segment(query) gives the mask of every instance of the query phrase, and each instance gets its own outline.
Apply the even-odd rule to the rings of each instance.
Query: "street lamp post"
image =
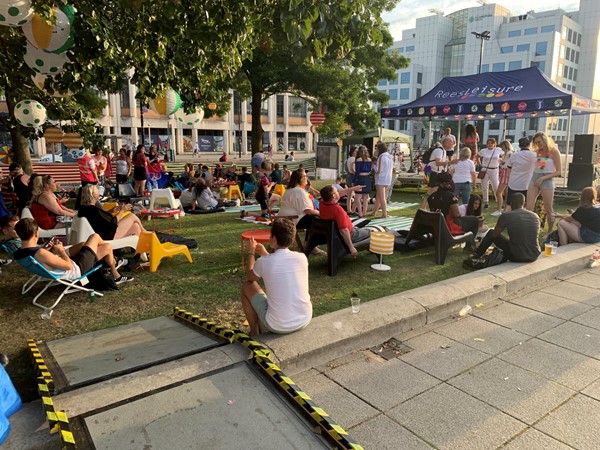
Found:
[[[475,35],[476,38],[481,40],[480,47],[480,54],[478,70],[478,74],[480,74],[482,69],[482,62],[484,45],[484,41],[486,41],[490,39],[490,31],[484,31],[480,33],[476,32],[471,32],[471,34]]]

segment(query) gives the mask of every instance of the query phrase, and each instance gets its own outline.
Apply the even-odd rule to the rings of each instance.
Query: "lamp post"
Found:
[[[471,32],[471,34],[475,35],[476,38],[481,40],[480,47],[480,54],[478,70],[478,74],[480,74],[482,69],[482,62],[484,45],[484,41],[486,41],[490,39],[490,31],[484,31],[480,33],[476,32]]]

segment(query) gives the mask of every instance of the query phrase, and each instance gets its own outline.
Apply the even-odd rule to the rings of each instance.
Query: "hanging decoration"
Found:
[[[45,84],[46,79],[51,75],[36,74],[31,77],[34,83],[40,90],[49,95],[53,97],[58,98],[68,97],[74,95],[73,91],[62,92],[55,89],[52,94],[46,89]]]
[[[27,42],[27,49],[24,58],[25,62],[34,72],[49,75],[54,75],[62,72],[65,63],[69,62],[66,53],[60,54],[49,53],[39,49]]]
[[[35,100],[26,99],[19,102],[15,106],[14,111],[14,115],[17,121],[23,126],[32,128],[36,128],[41,126],[45,123],[47,116],[46,108],[42,104]]]
[[[51,144],[64,142],[63,141],[65,133],[61,130],[55,127],[48,127],[44,132],[43,137],[45,138],[47,143],[51,143]]]
[[[33,9],[31,7],[31,0],[0,0],[0,25],[15,27],[23,26],[31,19],[34,13]]]
[[[85,150],[82,150],[83,154],[79,155],[80,149],[83,145],[83,139],[78,132],[66,132],[63,137],[62,142],[69,151],[68,153],[75,159],[79,159],[85,154]]]
[[[177,111],[182,107],[182,102],[180,97],[178,93],[171,89],[166,89],[159,94],[155,99],[149,101],[149,105],[152,110],[157,113],[161,115],[169,115],[173,114]]]
[[[179,122],[186,126],[192,126],[200,124],[204,117],[204,110],[200,108],[194,112],[189,114],[185,114],[183,107],[176,115],[178,122]]]
[[[73,25],[75,14],[75,9],[70,5],[65,5],[60,8],[53,8],[53,14],[55,18],[55,24],[49,23],[39,14],[34,14],[31,20],[22,27],[24,33],[28,41],[37,48],[53,53],[60,54],[65,52],[70,49],[74,41],[74,29]]]

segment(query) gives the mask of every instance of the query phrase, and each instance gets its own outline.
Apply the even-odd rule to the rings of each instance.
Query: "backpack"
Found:
[[[428,164],[430,161],[431,156],[433,151],[439,147],[429,147],[431,148],[427,149],[421,157],[422,163],[424,164]]]
[[[498,247],[494,247],[491,253],[487,254],[480,258],[475,258],[467,259],[463,261],[463,267],[464,267],[470,270],[478,270],[500,264],[506,261],[504,257],[503,251]]]
[[[108,268],[103,267],[91,273],[88,277],[89,284],[85,287],[91,288],[97,291],[120,290],[111,272]]]

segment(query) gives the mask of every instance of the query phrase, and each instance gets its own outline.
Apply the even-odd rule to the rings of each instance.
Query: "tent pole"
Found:
[[[457,135],[457,141],[456,143],[457,147],[456,151],[457,153],[459,152],[461,148],[461,143],[460,145],[461,139],[461,121],[459,118],[458,122]]]
[[[507,117],[505,114],[504,118],[503,129],[502,141],[506,140],[506,136],[507,122]]]
[[[429,120],[429,146],[430,148],[433,144],[433,137],[432,122],[430,117]]]
[[[572,118],[572,109],[569,109],[568,120],[567,131],[566,144],[565,161],[563,171],[563,187],[565,187],[567,183],[567,171],[569,152],[569,147],[571,130]]]

